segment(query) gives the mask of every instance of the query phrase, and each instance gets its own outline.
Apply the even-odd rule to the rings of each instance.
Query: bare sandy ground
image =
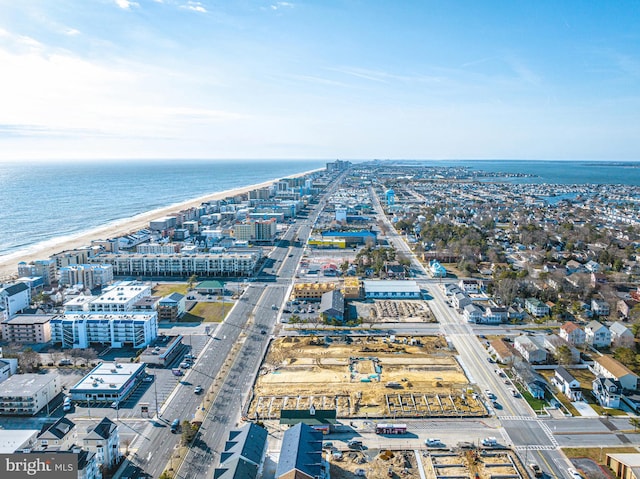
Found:
[[[203,202],[222,199],[228,197],[246,193],[252,190],[272,185],[276,180],[271,180],[265,182],[231,190],[226,190],[147,212],[81,233],[68,236],[64,236],[64,231],[59,231],[59,237],[44,244],[6,255],[0,257],[0,282],[17,277],[17,264],[22,261],[29,263],[36,260],[47,259],[52,255],[60,252],[90,245],[91,241],[103,239],[103,240],[120,236],[148,227],[151,220],[182,210],[200,206]],[[300,177],[319,170],[311,170],[306,172],[288,176],[287,177]]]

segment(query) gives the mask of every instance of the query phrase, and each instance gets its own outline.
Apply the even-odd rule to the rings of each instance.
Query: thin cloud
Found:
[[[79,30],[72,28],[68,28],[64,33],[69,36],[76,36],[80,34],[81,33]]]
[[[293,8],[294,6],[295,5],[289,2],[276,2],[275,4],[271,4],[270,7],[273,10],[278,10],[284,8]]]
[[[135,7],[139,7],[139,3],[129,0],[115,0],[116,5],[122,9],[126,10],[130,10],[132,6]]]
[[[186,3],[188,4],[181,5],[180,8],[200,13],[207,13],[207,11],[203,4],[200,2],[194,1],[190,1]]]

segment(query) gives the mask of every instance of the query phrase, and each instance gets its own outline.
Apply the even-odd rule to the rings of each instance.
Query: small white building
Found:
[[[454,295],[453,295],[451,300],[454,307],[459,310],[463,309],[467,305],[472,303],[472,301],[467,294],[461,292]]]
[[[513,341],[514,347],[523,357],[527,361],[532,364],[538,364],[546,362],[547,358],[547,351],[539,346],[529,337],[525,335],[517,336]]]
[[[364,280],[363,284],[366,298],[377,299],[421,299],[421,294],[420,288],[415,281],[407,280]]]
[[[609,328],[611,335],[611,342],[613,347],[626,347],[630,348],[634,346],[635,342],[635,337],[632,331],[625,325],[618,321],[612,324]]]
[[[570,344],[574,346],[579,347],[585,344],[586,336],[584,331],[579,326],[572,322],[567,322],[560,327],[559,336]]]
[[[620,407],[620,400],[622,392],[622,387],[619,381],[607,377],[599,376],[592,381],[592,392],[598,403],[603,407],[616,408]]]
[[[481,289],[481,285],[477,280],[469,279],[461,279],[458,283],[459,288],[464,292],[468,294],[475,294],[479,293]]]
[[[611,344],[611,333],[608,328],[597,321],[594,320],[587,324],[585,328],[585,335],[586,343],[596,348],[601,347],[609,347]]]
[[[491,304],[486,308],[484,316],[481,322],[491,324],[498,324],[502,323],[507,322],[508,318],[508,310],[506,307],[498,306],[494,304]]]
[[[571,401],[578,401],[582,399],[582,394],[579,381],[572,376],[563,366],[558,366],[553,377],[552,381],[561,392]]]
[[[550,310],[549,306],[536,298],[527,298],[525,302],[525,308],[529,314],[535,317],[543,317],[549,314]]]
[[[464,306],[463,310],[463,314],[467,322],[474,323],[479,323],[483,321],[484,315],[484,311],[476,304],[471,303]]]
[[[106,363],[101,363],[92,370],[82,379],[69,390],[69,395],[73,401],[83,403],[87,402],[108,404],[125,400],[133,391],[145,375],[146,363],[126,363],[108,362]]]

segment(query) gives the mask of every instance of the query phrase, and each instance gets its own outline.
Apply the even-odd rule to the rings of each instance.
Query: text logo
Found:
[[[0,454],[0,478],[5,479],[27,479],[31,478],[44,479],[73,479],[77,478],[78,465],[78,454],[68,452],[50,453],[41,453],[37,452],[33,453]]]

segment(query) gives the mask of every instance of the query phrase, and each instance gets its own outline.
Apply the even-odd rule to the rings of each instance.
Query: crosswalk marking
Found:
[[[526,416],[497,416],[497,419],[504,421],[516,420],[525,421],[537,421],[539,420],[534,417]]]
[[[514,446],[515,451],[528,451],[539,450],[537,451],[544,450],[556,450],[558,446],[546,445],[522,445],[518,446]]]

